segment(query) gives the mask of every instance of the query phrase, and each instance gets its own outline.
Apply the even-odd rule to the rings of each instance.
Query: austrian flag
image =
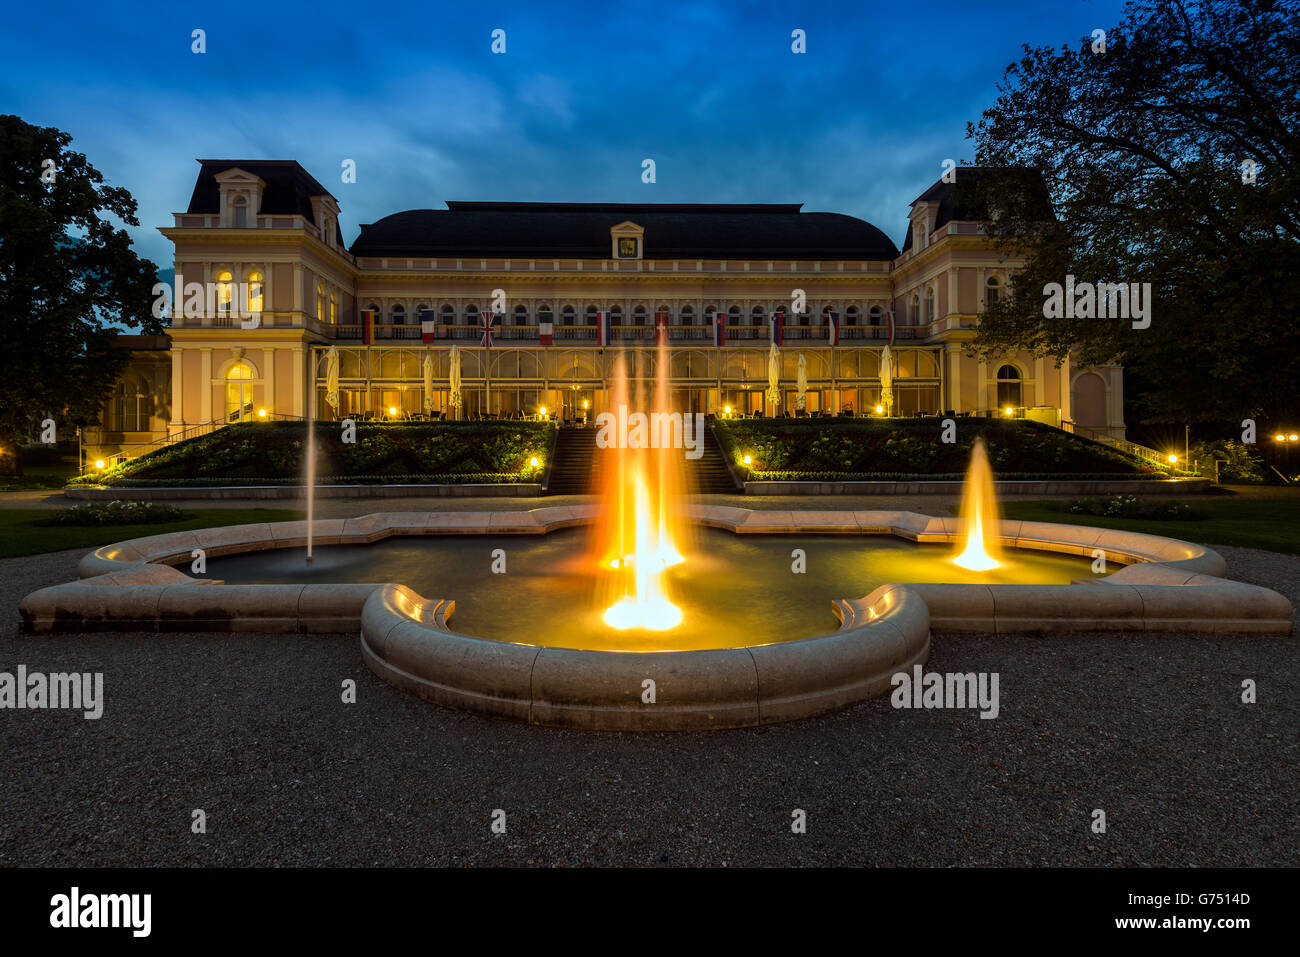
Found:
[[[606,311],[599,311],[596,313],[597,333],[597,345],[602,348],[609,346],[611,339],[610,314]]]

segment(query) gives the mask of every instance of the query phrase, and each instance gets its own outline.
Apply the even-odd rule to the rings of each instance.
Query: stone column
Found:
[[[988,367],[986,362],[981,358],[977,364],[977,384],[976,411],[982,412],[989,408],[987,397],[988,387]]]
[[[1063,361],[1060,369],[1061,377],[1061,412],[1063,421],[1072,419],[1072,391],[1070,358],[1068,354]]]
[[[296,348],[293,353],[293,397],[292,414],[302,417],[305,409],[304,380],[309,379],[314,402],[315,385],[314,376],[305,376],[306,368],[311,362],[311,350],[309,346],[305,348]]]
[[[201,362],[200,379],[201,387],[200,424],[212,421],[212,397],[214,384],[212,378],[212,347],[201,347]]]
[[[276,405],[275,356],[275,348],[263,348],[263,362],[264,366],[263,377],[263,403],[269,414],[278,411]]]
[[[169,426],[169,432],[184,431],[182,370],[183,366],[183,351],[173,346],[171,350],[172,371],[171,380],[171,412]]]

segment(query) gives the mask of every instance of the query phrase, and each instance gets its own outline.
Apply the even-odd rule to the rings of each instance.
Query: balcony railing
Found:
[[[493,342],[499,344],[510,343],[535,344],[540,340],[539,326],[497,323]],[[476,325],[438,323],[435,328],[435,340],[440,342],[478,343],[481,339],[481,328]],[[654,326],[645,325],[615,325],[610,328],[611,343],[654,343],[656,339]],[[713,330],[711,325],[674,325],[667,327],[669,342],[713,343]],[[594,325],[556,325],[553,329],[553,340],[594,344],[598,341],[598,327]],[[374,341],[421,340],[422,332],[420,325],[378,324],[374,326]],[[768,341],[770,334],[768,325],[726,324],[726,342],[731,343]],[[884,341],[888,339],[888,329],[881,326],[840,326],[840,341]],[[827,342],[830,333],[826,326],[786,326],[783,331],[783,341]],[[361,324],[324,326],[322,331],[338,340],[359,340],[363,338]],[[896,326],[896,340],[913,340],[926,338],[926,326]]]

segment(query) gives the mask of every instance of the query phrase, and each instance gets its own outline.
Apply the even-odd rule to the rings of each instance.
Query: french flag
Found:
[[[374,343],[374,310],[361,310],[360,315],[362,330],[362,338],[363,344],[369,345]]]
[[[783,345],[784,310],[779,310],[770,316],[770,340],[775,343],[778,347]]]
[[[420,310],[421,337],[424,344],[434,343],[436,340],[436,323],[434,310],[430,309]]]
[[[609,346],[611,339],[610,314],[606,311],[599,311],[596,313],[597,329],[597,343],[599,347],[604,348]]]
[[[725,343],[726,339],[725,322],[725,315],[720,309],[713,314],[713,328],[715,344],[716,347],[722,347]]]
[[[838,345],[839,331],[839,314],[832,311],[829,315],[829,341],[831,346]]]

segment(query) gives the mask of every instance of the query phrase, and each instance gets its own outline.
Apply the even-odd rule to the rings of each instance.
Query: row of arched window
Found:
[[[533,322],[553,322],[563,325],[579,325],[577,307],[571,304],[564,305],[557,315],[549,304],[540,304],[532,315],[528,306],[519,304],[507,313],[510,324],[524,326]],[[681,306],[674,318],[671,306],[663,304],[653,311],[669,313],[673,325],[711,325],[719,307],[710,304],[699,314],[692,305]],[[425,304],[419,304],[409,315],[405,305],[397,304],[390,307],[386,316],[377,304],[371,303],[366,306],[390,324],[397,325],[418,322],[421,314],[430,308]],[[646,325],[652,317],[652,312],[646,305],[638,305],[629,310],[620,305],[612,305],[608,310],[614,325]],[[883,325],[885,313],[883,306],[873,305],[864,314],[860,306],[850,305],[843,311],[842,320],[847,325],[865,324],[875,326]],[[445,304],[437,312],[437,321],[444,324],[477,324],[481,310],[477,304],[468,304],[460,314],[453,305]],[[726,322],[731,325],[745,324],[747,314],[750,324],[763,324],[773,307],[755,305],[746,314],[741,306],[733,305],[726,310]],[[583,311],[583,324],[594,326],[600,307],[590,303]],[[813,317],[808,313],[787,318],[791,324],[810,325]],[[829,323],[831,314],[840,311],[827,304],[820,311],[821,323]]]

